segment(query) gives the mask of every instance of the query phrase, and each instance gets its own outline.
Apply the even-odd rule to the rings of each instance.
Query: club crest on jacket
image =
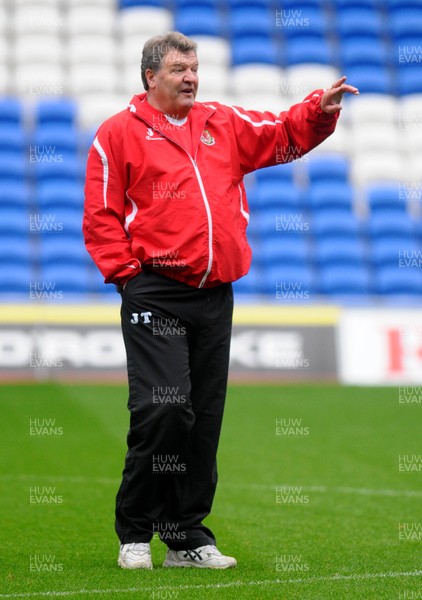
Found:
[[[215,144],[215,140],[211,135],[207,129],[203,130],[200,140],[202,140],[200,141],[207,145],[213,145]]]

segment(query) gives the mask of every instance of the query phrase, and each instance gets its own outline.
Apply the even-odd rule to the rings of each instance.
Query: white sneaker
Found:
[[[203,568],[224,569],[234,567],[238,564],[235,558],[223,555],[214,545],[205,545],[192,550],[173,551],[169,549],[162,567],[192,567]]]
[[[121,568],[128,569],[151,569],[153,568],[149,543],[130,543],[121,545],[118,559],[118,564]]]

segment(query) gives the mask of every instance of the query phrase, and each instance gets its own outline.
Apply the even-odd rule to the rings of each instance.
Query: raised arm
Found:
[[[294,160],[304,155],[325,140],[334,131],[341,107],[341,98],[346,93],[358,94],[357,89],[344,83],[347,78],[343,77],[328,90],[317,90],[308,95],[301,103],[292,106],[289,110],[281,112],[279,115],[269,112],[247,111],[237,107],[229,107],[230,116],[234,131],[234,136],[237,142],[241,171],[245,173],[261,168]]]

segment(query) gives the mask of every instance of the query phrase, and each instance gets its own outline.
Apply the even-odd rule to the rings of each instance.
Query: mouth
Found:
[[[180,91],[181,94],[186,96],[189,97],[193,97],[194,93],[193,89],[184,89]]]

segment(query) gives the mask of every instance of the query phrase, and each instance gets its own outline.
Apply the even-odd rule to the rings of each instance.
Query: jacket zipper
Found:
[[[208,235],[209,239],[208,248],[209,253],[207,269],[198,287],[199,288],[203,287],[211,271],[213,259],[212,237],[213,233],[213,227],[212,216],[209,204],[203,184],[199,169],[196,161],[183,146],[173,140],[163,132],[151,125],[152,129],[159,132],[163,136],[183,150],[187,155],[192,163],[199,186],[206,211],[208,223]]]
[[[187,153],[193,165],[198,182],[201,192],[203,200],[206,210],[208,222],[208,234],[209,240],[208,249],[209,253],[208,264],[207,269],[198,287],[201,288],[203,287],[211,271],[213,259],[212,237],[213,235],[213,225],[211,212],[209,204],[203,184],[199,169],[195,160]]]

